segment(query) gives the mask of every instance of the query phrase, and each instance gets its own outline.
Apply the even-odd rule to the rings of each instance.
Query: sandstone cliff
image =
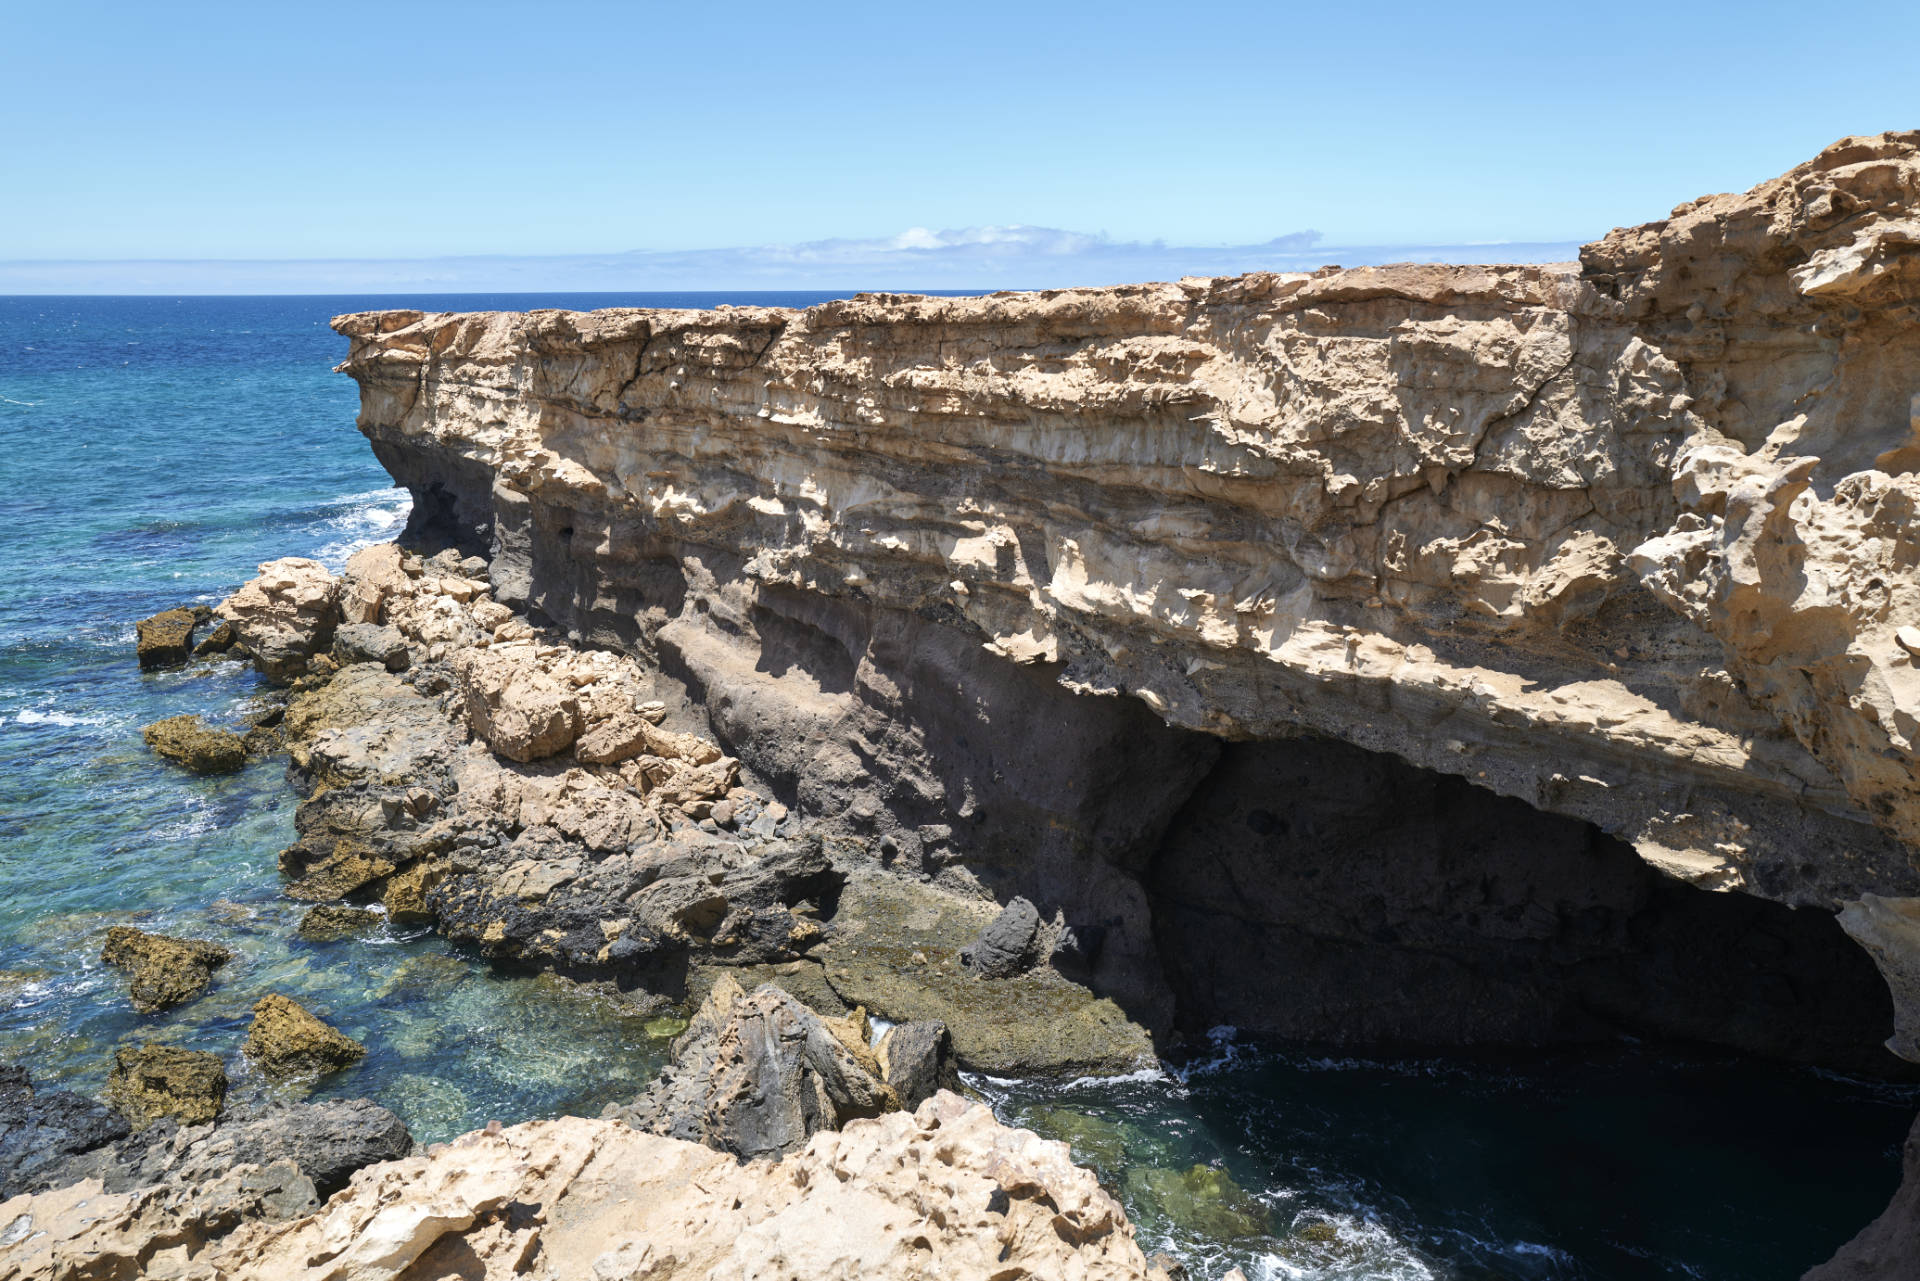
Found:
[[[701,690],[722,746],[882,862],[1030,896],[1098,928],[1096,978],[1143,1009],[1167,997],[1135,974],[1154,945],[1143,876],[1164,830],[1228,741],[1322,734],[1598,826],[1673,878],[1845,916],[1902,993],[1920,956],[1920,774],[1913,763],[1920,713],[1920,474],[1920,132],[1844,140],[1783,177],[1605,237],[1567,267],[1404,266],[959,299],[869,295],[808,309],[439,315],[385,311],[338,318],[375,452],[416,498],[411,536],[489,554],[494,594],[590,643],[644,650]],[[1920,1058],[1914,1010],[1905,1008],[1895,1048]]]

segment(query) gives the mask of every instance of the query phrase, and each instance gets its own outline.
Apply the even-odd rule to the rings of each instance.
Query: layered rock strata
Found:
[[[993,917],[992,905],[849,856],[833,829],[823,832],[741,777],[740,765],[703,732],[671,682],[625,655],[577,647],[493,601],[483,562],[448,553],[424,559],[383,544],[355,555],[343,576],[301,570],[308,609],[293,618],[271,604],[288,571],[275,564],[220,608],[261,644],[255,610],[269,616],[292,696],[283,720],[294,782],[306,795],[294,818],[299,840],[280,854],[290,897],[315,903],[378,902],[396,924],[427,923],[492,955],[604,984],[645,1010],[705,996],[719,973],[751,986],[771,981],[830,1018],[861,1004],[894,1022],[940,1021],[963,1063],[997,1073],[1131,1071],[1154,1057],[1144,1028],[1048,963],[1061,930],[1028,928],[1033,954],[984,985],[966,972],[962,951]],[[353,629],[389,634],[364,646]]]
[[[1586,247],[1576,267],[1401,266],[965,299],[865,296],[812,308],[454,315],[386,311],[338,318],[374,451],[415,498],[410,538],[486,554],[493,598],[588,643],[639,651],[692,685],[722,746],[859,858],[1060,913],[1084,944],[1091,981],[1154,1025],[1176,1001],[1160,979],[1146,875],[1167,827],[1230,741],[1322,734],[1598,827],[1673,879],[1829,913],[1851,903],[1895,903],[1846,918],[1903,993],[1920,969],[1900,906],[1919,896],[1920,774],[1914,764],[1920,697],[1919,387],[1920,133],[1849,139],[1747,194],[1708,197]],[[560,716],[501,731],[533,745],[566,737]],[[1903,1003],[1892,1046],[1915,1057],[1920,1010]]]

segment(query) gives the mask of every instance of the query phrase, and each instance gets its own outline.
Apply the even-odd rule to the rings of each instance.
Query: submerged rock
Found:
[[[223,946],[210,942],[150,934],[130,926],[110,927],[101,955],[102,962],[130,971],[130,1001],[140,1013],[155,1013],[200,996],[210,985],[213,971],[231,961],[232,953]]]
[[[1225,1170],[1209,1165],[1195,1165],[1184,1170],[1149,1167],[1130,1169],[1125,1178],[1126,1187],[1138,1202],[1149,1204],[1183,1231],[1207,1239],[1222,1241],[1267,1235],[1272,1229],[1267,1208],[1239,1186]]]
[[[332,941],[369,933],[379,928],[384,918],[382,914],[368,909],[324,904],[313,908],[304,914],[297,928],[299,937],[314,941]]]
[[[208,726],[197,715],[185,714],[150,724],[143,728],[142,733],[148,747],[158,755],[200,774],[221,774],[235,772],[244,767],[248,756],[247,741],[240,735]]]
[[[186,664],[190,655],[191,638],[199,619],[191,609],[177,608],[164,611],[136,623],[136,653],[141,669],[153,669]]]
[[[243,1053],[271,1077],[311,1073],[324,1074],[350,1065],[366,1055],[366,1047],[334,1029],[293,1000],[280,994],[270,994],[257,1002]]]
[[[106,1093],[107,1101],[125,1115],[137,1130],[163,1118],[172,1118],[190,1125],[213,1121],[222,1110],[229,1082],[223,1065],[218,1055],[156,1043],[117,1049]]]

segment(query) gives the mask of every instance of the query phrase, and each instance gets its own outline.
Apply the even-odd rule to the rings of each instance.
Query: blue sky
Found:
[[[1258,265],[1294,250],[1359,262],[1352,246],[1456,247],[1523,241],[1543,256],[1706,192],[1747,188],[1847,133],[1920,126],[1920,78],[1905,65],[1920,33],[1920,4],[1859,1],[1824,14],[1813,5],[1704,3],[997,4],[92,4],[0,2],[0,292],[119,281],[282,280],[302,289],[326,278],[490,280],[625,271],[609,288],[691,287],[681,271],[716,289],[769,280],[760,247],[838,242],[857,251],[813,255],[821,272],[888,273],[869,259],[1017,274],[1037,260],[1075,271]],[[810,285],[790,252],[781,285]],[[1064,282],[991,278],[980,285]]]

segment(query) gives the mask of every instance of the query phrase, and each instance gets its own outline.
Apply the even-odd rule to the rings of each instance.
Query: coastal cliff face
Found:
[[[1023,893],[1078,932],[1095,985],[1152,1025],[1217,986],[1206,974],[1207,919],[1265,920],[1243,877],[1270,873],[1288,814],[1305,817],[1295,843],[1318,843],[1311,776],[1248,758],[1330,739],[1463,783],[1447,806],[1491,835],[1348,890],[1339,948],[1412,946],[1425,885],[1484,880],[1448,912],[1564,965],[1581,895],[1485,875],[1539,846],[1601,862],[1631,851],[1663,876],[1600,894],[1627,948],[1663,884],[1742,892],[1797,909],[1761,924],[1784,980],[1813,983],[1862,961],[1829,946],[1832,912],[1878,962],[1896,998],[1895,1052],[1920,1060],[1920,770],[1920,524],[1920,132],[1845,140],[1779,179],[1607,236],[1566,267],[1404,266],[957,299],[870,294],[809,309],[344,315],[364,433],[415,502],[410,538],[489,556],[493,596],[587,644],[637,651],[696,690],[719,744],[822,830],[832,851],[1001,899]],[[1410,785],[1390,768],[1354,767],[1345,813],[1394,811]],[[1252,991],[1245,1009],[1195,1009],[1295,1035],[1328,1030]],[[1243,821],[1195,851],[1196,797]],[[1532,844],[1486,816],[1515,801],[1540,813]],[[1193,868],[1224,882],[1224,905],[1195,908]],[[1334,834],[1349,871],[1369,845]],[[1385,1038],[1437,1039],[1390,1020]]]

